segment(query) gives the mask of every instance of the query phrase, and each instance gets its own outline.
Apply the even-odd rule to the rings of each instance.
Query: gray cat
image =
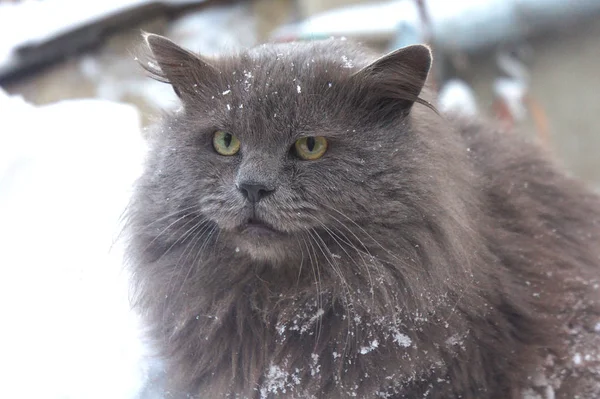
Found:
[[[159,35],[146,35],[148,57],[142,63],[155,79],[172,84],[184,107],[165,117],[149,137],[150,153],[128,212],[129,262],[135,277],[135,305],[145,318],[149,334],[166,365],[167,388],[175,397],[288,398],[600,398],[600,290],[600,199],[576,180],[567,176],[536,146],[475,121],[446,118],[436,114],[426,82],[432,58],[427,46],[409,46],[379,58],[365,49],[342,40],[266,45],[234,55],[214,59],[194,55]]]

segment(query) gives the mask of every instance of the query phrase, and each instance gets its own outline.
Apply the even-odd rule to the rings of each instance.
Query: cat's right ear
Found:
[[[216,68],[203,58],[177,45],[173,42],[165,37],[159,35],[146,33],[144,31],[143,36],[146,44],[146,48],[142,55],[138,58],[140,64],[150,75],[154,79],[172,85],[173,89],[178,96],[183,100],[197,96],[211,82],[215,82],[219,74]]]
[[[364,104],[387,114],[403,114],[410,110],[414,103],[419,103],[428,107],[435,111],[433,105],[418,96],[424,87],[432,64],[432,54],[430,48],[424,45],[412,45],[391,52],[378,59],[355,73],[353,79],[357,86],[363,88],[363,95],[362,100]]]

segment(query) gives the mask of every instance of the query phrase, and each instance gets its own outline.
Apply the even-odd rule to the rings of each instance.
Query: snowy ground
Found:
[[[144,148],[141,140],[138,112],[132,106],[96,100],[84,100],[64,102],[42,107],[34,107],[15,97],[9,97],[0,90],[0,277],[0,313],[2,320],[0,335],[0,397],[18,399],[131,399],[137,397],[145,378],[146,368],[138,321],[130,310],[127,295],[127,275],[122,267],[121,248],[113,243],[119,228],[118,220],[127,202],[131,183],[139,172]]]

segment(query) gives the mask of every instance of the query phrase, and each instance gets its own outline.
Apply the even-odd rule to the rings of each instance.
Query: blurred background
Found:
[[[22,96],[26,101],[40,105],[67,99],[97,98],[133,104],[139,109],[143,125],[148,124],[157,109],[173,107],[177,104],[170,89],[146,78],[135,62],[133,53],[141,41],[141,30],[165,35],[194,51],[211,54],[270,41],[311,40],[333,36],[342,36],[358,40],[383,51],[418,42],[427,42],[433,46],[436,61],[434,83],[442,95],[440,107],[471,114],[477,113],[498,119],[509,131],[516,127],[538,136],[574,174],[600,187],[600,0],[405,0],[385,1],[359,0],[61,0],[0,0],[0,86],[10,94]]]

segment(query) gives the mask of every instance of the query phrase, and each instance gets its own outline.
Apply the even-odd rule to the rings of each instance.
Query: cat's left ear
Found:
[[[171,84],[175,92],[180,98],[184,99],[197,96],[208,86],[215,83],[219,76],[219,72],[205,58],[195,54],[179,46],[165,37],[159,35],[144,33],[143,36],[147,46],[145,53],[140,61],[140,65],[149,72],[152,78],[162,82]]]
[[[415,102],[420,103],[431,108],[433,107],[430,103],[420,98],[419,95],[425,85],[432,63],[432,54],[430,48],[424,45],[412,45],[388,53],[355,73],[353,78],[358,80],[363,88],[367,89],[366,96],[375,103],[374,105],[380,108],[384,107],[388,109],[395,108],[399,111],[408,111]]]

